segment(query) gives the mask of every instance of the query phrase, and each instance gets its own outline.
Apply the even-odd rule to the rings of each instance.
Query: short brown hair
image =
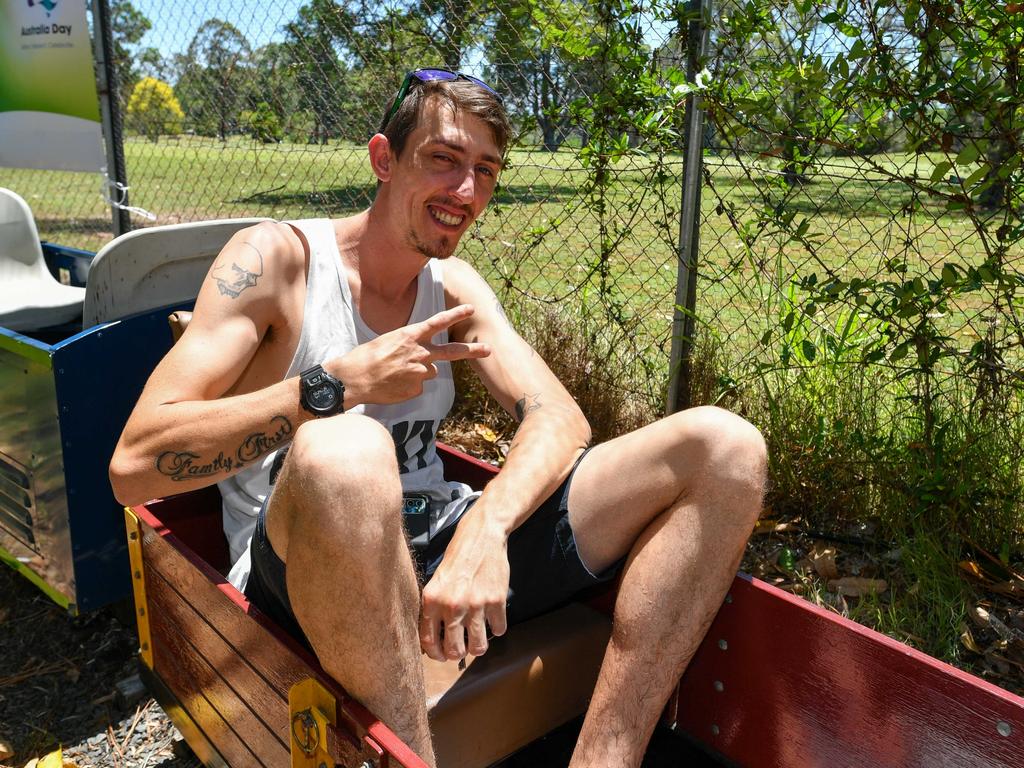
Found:
[[[435,97],[455,113],[465,112],[483,121],[491,130],[500,155],[504,155],[511,136],[511,126],[505,109],[497,97],[473,82],[461,79],[447,81],[437,80],[422,82],[414,78],[409,91],[383,130],[397,158],[401,155],[408,137],[418,125],[420,116],[425,104]]]

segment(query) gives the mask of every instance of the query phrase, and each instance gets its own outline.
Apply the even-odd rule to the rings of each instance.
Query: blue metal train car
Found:
[[[0,188],[0,558],[73,613],[92,610],[130,596],[130,584],[122,512],[109,487],[107,466],[121,429],[148,376],[171,342],[166,326],[168,310],[190,305],[212,259],[233,232],[259,219],[184,224],[136,231],[115,239],[96,254],[40,242],[28,206],[15,193]],[[153,341],[166,337],[165,347]]]

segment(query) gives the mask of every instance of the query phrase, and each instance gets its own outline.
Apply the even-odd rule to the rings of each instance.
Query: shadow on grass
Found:
[[[766,178],[751,178],[743,176],[731,178],[712,178],[718,193],[727,199],[736,192],[742,191],[744,200],[755,200],[758,193],[763,191],[773,203],[785,202],[785,209],[808,215],[831,214],[839,216],[889,216],[902,210],[911,203],[913,196],[910,186],[898,181],[877,182],[860,179],[812,178],[810,182],[797,188],[785,191],[770,184]],[[926,210],[954,219],[963,217],[962,213],[950,213],[945,210],[943,201],[922,195],[921,202]]]
[[[347,213],[369,207],[375,195],[376,186],[371,183],[341,185],[322,190],[305,191],[268,190],[230,201],[234,203],[252,203],[274,207],[295,206],[311,206],[328,213]],[[492,203],[505,205],[562,202],[578,197],[579,191],[577,187],[568,185],[517,185],[500,185],[492,197]]]

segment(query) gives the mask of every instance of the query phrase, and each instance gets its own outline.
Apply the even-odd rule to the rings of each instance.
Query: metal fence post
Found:
[[[703,158],[704,114],[699,93],[695,91],[687,96],[684,139],[684,167],[677,266],[677,283],[673,318],[669,381],[666,413],[672,413],[690,406],[691,357],[695,330],[696,283],[699,251],[699,240],[701,177]],[[707,43],[707,26],[705,21],[710,18],[711,0],[691,0],[687,5],[688,26],[687,49],[687,81],[694,84],[705,54]]]
[[[107,162],[107,174],[110,182],[117,186],[110,191],[112,201],[111,212],[113,233],[115,237],[130,231],[131,225],[128,207],[127,179],[122,139],[122,125],[118,97],[118,76],[112,56],[113,44],[109,2],[105,0],[92,0],[94,35],[94,53],[96,60],[97,78]]]

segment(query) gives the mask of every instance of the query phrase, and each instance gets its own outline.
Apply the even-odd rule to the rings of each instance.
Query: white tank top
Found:
[[[432,506],[430,536],[459,518],[474,494],[467,484],[445,482],[435,442],[438,427],[453,403],[454,387],[450,363],[439,360],[437,377],[426,382],[420,397],[390,405],[362,404],[346,410],[374,418],[388,430],[395,443],[403,491],[426,494],[439,503]],[[378,336],[365,324],[354,307],[347,277],[336,242],[333,224],[327,218],[287,222],[302,232],[311,248],[302,326],[296,350],[284,379],[290,378],[308,368],[344,354]],[[243,590],[249,571],[248,547],[260,508],[270,491],[269,474],[278,451],[274,451],[235,475],[217,484],[223,498],[223,523],[233,565],[228,581]],[[431,259],[418,276],[416,298],[408,324],[424,320],[446,308],[441,264]],[[434,336],[433,343],[446,343],[448,338],[446,329]]]

